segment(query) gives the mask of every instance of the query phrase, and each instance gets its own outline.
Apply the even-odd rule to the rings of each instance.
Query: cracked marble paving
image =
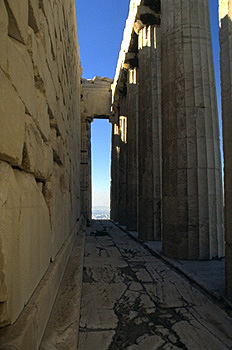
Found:
[[[175,350],[179,349],[192,350],[204,349],[209,350],[215,350],[232,349],[232,319],[208,298],[159,259],[153,256],[140,243],[135,241],[112,223],[108,221],[93,221],[87,231],[84,266],[78,350],[163,350]]]

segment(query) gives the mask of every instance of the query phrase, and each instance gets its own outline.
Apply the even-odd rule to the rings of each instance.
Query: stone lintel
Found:
[[[108,78],[95,77],[91,80],[83,79],[82,82],[82,90],[81,113],[82,116],[90,118],[92,122],[95,115],[100,116],[100,115],[109,116],[111,113],[111,97],[112,99],[111,88],[112,80]]]
[[[109,119],[109,115],[94,115],[94,119]]]

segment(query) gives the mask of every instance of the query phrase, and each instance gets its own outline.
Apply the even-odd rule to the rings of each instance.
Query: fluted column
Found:
[[[138,58],[139,62],[138,77],[139,108],[138,129],[138,164],[139,170],[138,215],[138,228],[139,238],[146,240],[160,240],[161,234],[161,104],[160,97],[161,93],[160,82],[160,51],[159,28],[148,25],[139,30],[139,47]]]
[[[118,204],[119,182],[119,175],[118,177],[119,169],[119,158],[120,154],[119,139],[119,129],[118,122],[117,124],[116,122],[112,124],[112,137],[111,158],[111,199],[110,197],[111,203],[111,219],[116,222],[118,222]]]
[[[120,136],[119,143],[120,141],[119,163],[118,181],[119,185],[118,200],[118,220],[119,224],[125,226],[126,224],[126,204],[127,196],[126,198],[127,190],[127,179],[126,175],[127,165],[127,117],[125,116],[120,116],[119,121],[119,126]]]
[[[162,130],[163,150],[163,249],[166,256],[183,259],[209,259],[223,256],[224,252],[222,197],[222,183],[218,120],[210,28],[208,0],[162,0],[161,4],[162,20],[161,24],[162,34],[162,108],[163,126]]]
[[[137,68],[129,70],[129,80],[127,88],[127,148],[127,165],[126,180],[127,184],[126,215],[126,227],[128,230],[135,231],[137,230],[137,206],[138,184],[137,158],[138,154],[137,130],[138,116],[138,96],[137,73]]]
[[[226,290],[228,298],[232,301],[232,136],[232,88],[231,90],[232,82],[232,0],[221,0],[219,8],[220,28],[221,63],[221,80],[222,106],[223,128],[224,158],[225,191],[225,229],[226,251]]]
[[[81,176],[80,186],[81,200],[81,211],[84,217],[87,222],[91,220],[92,214],[92,196],[91,173],[91,127],[92,117],[86,117],[82,116],[81,127],[81,158],[80,156],[81,162],[80,166]]]

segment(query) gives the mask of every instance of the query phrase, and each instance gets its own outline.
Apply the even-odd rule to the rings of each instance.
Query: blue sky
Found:
[[[83,70],[83,77],[89,79],[95,76],[106,76],[113,79],[126,19],[128,14],[129,0],[75,0],[76,7],[78,38],[81,54],[81,58]],[[97,120],[92,125],[92,158],[93,180],[93,206],[109,206],[110,176],[110,161],[111,139],[111,124],[104,120]],[[209,0],[214,54],[215,72],[219,112],[221,110],[220,97],[220,78],[219,55],[218,24],[218,0]]]
[[[95,76],[106,76],[110,78],[114,77],[118,56],[120,48],[126,19],[128,14],[129,0],[75,0],[76,7],[78,39],[80,47],[82,65],[84,78],[91,79]],[[92,124],[92,169],[93,207],[100,206],[110,207],[110,164],[111,142],[111,124],[106,120],[95,120]]]

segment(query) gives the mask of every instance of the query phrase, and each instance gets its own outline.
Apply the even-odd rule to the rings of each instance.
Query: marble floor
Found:
[[[91,226],[87,228],[85,244],[83,280],[81,302],[81,309],[78,350],[173,350],[181,349],[192,350],[215,350],[232,349],[232,319],[229,313],[222,309],[209,297],[158,257],[154,256],[146,247],[138,242],[125,232],[109,221],[92,221]]]

